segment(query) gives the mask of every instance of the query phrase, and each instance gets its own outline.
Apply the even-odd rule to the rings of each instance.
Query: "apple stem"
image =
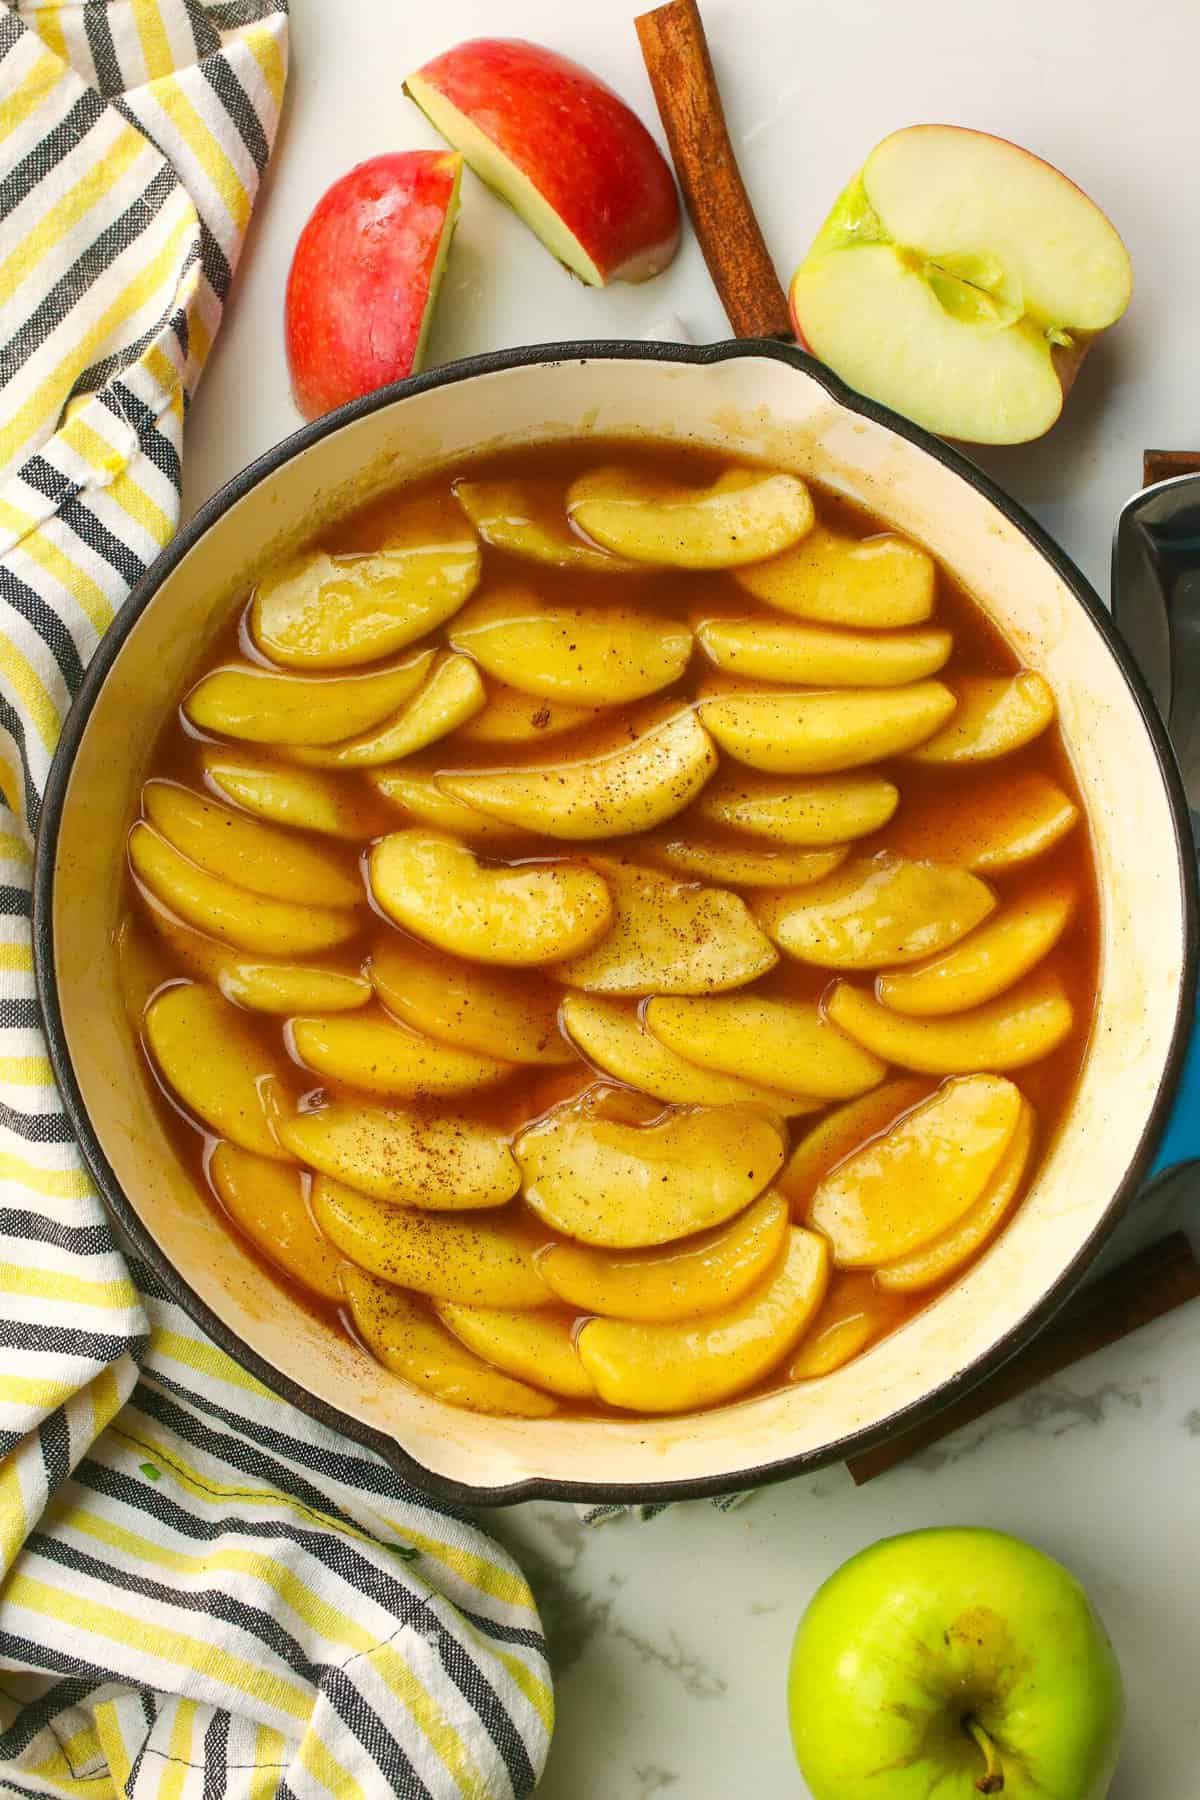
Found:
[[[974,1717],[968,1716],[963,1721],[964,1729],[975,1743],[986,1761],[984,1775],[974,1784],[979,1792],[985,1795],[1000,1794],[1005,1788],[1005,1778],[995,1745],[986,1731]]]

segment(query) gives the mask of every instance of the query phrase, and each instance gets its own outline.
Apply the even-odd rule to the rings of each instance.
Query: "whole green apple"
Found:
[[[1006,1800],[1104,1800],[1119,1752],[1124,1694],[1119,1667],[1107,1635],[1082,1586],[1061,1564],[1020,1540],[990,1530],[941,1527],[883,1540],[847,1562],[817,1592],[797,1628],[789,1675],[789,1709],[795,1754],[815,1800],[973,1800],[980,1794],[1002,1794]]]

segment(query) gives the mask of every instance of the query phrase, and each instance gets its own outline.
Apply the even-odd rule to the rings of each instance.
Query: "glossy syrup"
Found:
[[[1039,875],[1062,874],[1072,880],[1080,898],[1072,923],[1052,956],[1076,1010],[1073,1033],[1049,1057],[1010,1075],[1038,1112],[1037,1143],[1024,1184],[1027,1189],[1071,1103],[1090,1033],[1097,983],[1099,944],[1097,886],[1086,818],[1057,846],[1033,865]],[[607,440],[602,449],[585,443],[511,451],[481,459],[385,496],[321,533],[313,545],[335,552],[368,552],[386,540],[397,509],[422,492],[445,491],[453,477],[552,476],[565,487],[575,475],[604,459],[655,470],[682,484],[709,481],[731,462],[674,446],[616,445]],[[484,546],[481,593],[491,577],[519,581],[553,605],[644,605],[660,615],[687,617],[702,608],[779,621],[781,615],[758,603],[727,574],[661,571],[620,575],[551,568]],[[577,1054],[571,1063],[549,1068],[523,1068],[495,1088],[468,1097],[466,1110],[510,1134],[601,1078]],[[954,649],[938,679],[967,673],[1010,674],[1021,666],[1010,645],[963,588],[940,568],[933,623],[953,631]],[[406,766],[423,770],[545,762],[588,753],[590,742],[611,744],[613,720],[632,732],[631,718],[614,707],[596,733],[577,731],[526,745],[474,745],[452,736],[407,760]],[[906,806],[951,790],[969,807],[971,776],[960,771],[886,762],[871,766],[901,787],[901,807],[891,825],[855,843],[855,854],[885,849],[902,823]],[[230,1230],[240,1235],[206,1177],[212,1138],[169,1098],[149,1068],[146,1073],[177,1153]],[[198,732],[175,710],[148,758],[146,774],[205,790]],[[1058,728],[1054,726],[1025,748],[1003,759],[1005,771],[1033,770],[1050,777],[1081,805],[1078,787]],[[165,947],[141,921],[142,901],[127,874],[127,914],[123,928],[135,949],[128,966],[164,979],[193,977],[184,969],[171,969]],[[784,959],[754,987],[778,996],[818,999],[835,981],[835,973]],[[262,661],[245,628],[247,597],[197,662],[188,689],[210,669],[241,655]],[[338,775],[361,803],[364,854],[372,839],[407,822],[375,795],[362,772]],[[820,522],[848,536],[866,537],[887,529],[885,524],[831,494],[814,492]],[[243,1238],[267,1280],[286,1288],[295,1302],[348,1332],[348,1320],[289,1278]],[[364,964],[382,920],[373,906],[360,939],[327,959],[341,967],[360,954]],[[282,1021],[258,1014],[243,1014],[273,1062],[283,1040]],[[939,1297],[934,1288],[896,1299],[893,1330]],[[709,667],[698,648],[683,681],[655,698],[688,697]],[[155,983],[142,974],[127,977],[130,1016],[136,1022]],[[546,860],[571,854],[571,845],[531,837],[524,853]],[[297,1091],[341,1097],[336,1086],[297,1068]],[[1028,877],[1027,870],[987,876],[1001,900]],[[561,1414],[611,1416],[607,1407],[561,1401]],[[592,854],[627,853],[637,840],[579,846]],[[815,1120],[799,1117],[789,1126],[792,1144]],[[778,1375],[738,1398],[780,1385]],[[254,758],[270,761],[270,750],[255,744]],[[704,837],[716,840],[720,829],[705,823]],[[858,1278],[834,1272],[833,1283]]]

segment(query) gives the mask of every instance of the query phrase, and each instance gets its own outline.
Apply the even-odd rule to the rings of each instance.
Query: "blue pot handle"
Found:
[[[1147,1177],[1149,1181],[1189,1162],[1200,1159],[1200,994],[1179,1086],[1156,1156]]]
[[[1113,541],[1112,594],[1114,619],[1148,684],[1175,751],[1191,815],[1194,837],[1200,846],[1200,558],[1200,470],[1156,482],[1137,493],[1122,509]],[[1148,1180],[1200,1158],[1200,995],[1179,1086]]]

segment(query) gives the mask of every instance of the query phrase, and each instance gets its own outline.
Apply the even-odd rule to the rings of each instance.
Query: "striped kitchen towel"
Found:
[[[553,1704],[539,1620],[527,1585],[511,1560],[464,1518],[430,1504],[382,1462],[285,1405],[205,1339],[146,1270],[124,1261],[71,1137],[51,1080],[32,981],[29,909],[31,848],[44,782],[63,718],[91,654],[129,589],[173,532],[179,514],[182,417],[211,345],[280,112],[287,53],[286,0],[0,0],[0,1240],[0,1793],[191,1800],[398,1796],[505,1800],[531,1791],[547,1753]]]

